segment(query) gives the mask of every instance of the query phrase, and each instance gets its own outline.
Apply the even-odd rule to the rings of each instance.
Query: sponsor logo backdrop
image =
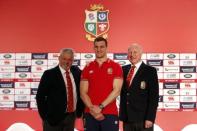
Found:
[[[51,68],[57,66],[58,62],[58,53],[0,53],[0,109],[27,110],[36,109],[35,97],[40,79],[44,71]],[[142,57],[143,61],[147,64],[156,68],[158,73],[159,81],[159,95],[160,95],[158,111],[196,111],[197,91],[197,79],[196,64],[197,62],[196,57],[196,53],[144,53]],[[87,63],[95,59],[94,53],[75,53],[75,60],[73,64],[79,66],[82,70]],[[114,60],[122,66],[129,64],[126,53],[109,53],[108,56],[109,58]],[[117,103],[119,100],[117,98]]]

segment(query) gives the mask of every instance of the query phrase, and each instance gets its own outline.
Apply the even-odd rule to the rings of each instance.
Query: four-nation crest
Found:
[[[109,22],[108,18],[109,10],[104,10],[104,9],[103,5],[99,4],[100,5],[93,4],[95,5],[90,5],[90,10],[85,10],[86,17],[84,25],[85,31],[87,32],[86,37],[89,41],[94,41],[95,38],[99,36],[101,36],[105,38],[107,38],[108,34],[107,33],[109,29]]]

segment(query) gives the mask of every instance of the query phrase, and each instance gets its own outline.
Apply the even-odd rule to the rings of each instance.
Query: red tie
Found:
[[[130,69],[128,74],[127,75],[127,80],[126,78],[127,86],[129,88],[131,81],[132,78],[134,73],[135,66],[132,66]]]
[[[68,97],[67,102],[67,112],[74,112],[74,110],[73,103],[74,105],[73,96],[73,88],[70,76],[70,74],[67,70],[66,72],[66,76],[67,84],[67,88],[68,94],[67,92]]]

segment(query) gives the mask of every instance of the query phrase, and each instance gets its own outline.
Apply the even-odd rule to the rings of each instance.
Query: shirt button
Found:
[[[127,105],[129,105],[129,102],[127,100]]]
[[[131,95],[129,94],[131,93],[127,93],[127,96]]]

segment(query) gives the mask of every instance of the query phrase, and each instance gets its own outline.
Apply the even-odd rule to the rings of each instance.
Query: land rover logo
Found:
[[[23,73],[22,73],[18,75],[20,76],[19,77],[23,78],[27,77],[27,74]]]
[[[87,54],[86,53],[85,58],[92,58],[94,56],[91,54]]]
[[[124,61],[119,61],[118,63],[121,65],[125,65],[127,63]]]
[[[9,94],[11,91],[8,89],[4,89],[2,92],[5,94]]]
[[[2,57],[7,58],[11,58],[12,57],[11,54],[6,54]]]
[[[175,58],[176,57],[175,54],[170,54],[166,57],[171,58]]]
[[[170,90],[166,92],[169,94],[175,94],[175,91],[174,90]]]
[[[187,78],[191,78],[193,76],[190,74],[185,74],[184,77]]]
[[[35,62],[37,65],[42,65],[44,62],[40,60],[39,60]]]

